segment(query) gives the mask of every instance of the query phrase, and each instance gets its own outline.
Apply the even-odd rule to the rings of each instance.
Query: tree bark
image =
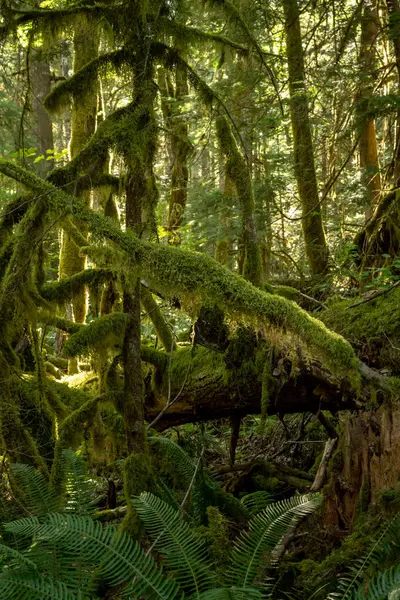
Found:
[[[236,189],[238,200],[240,204],[242,215],[242,225],[244,252],[243,270],[242,271],[243,277],[259,288],[262,284],[262,269],[260,248],[258,242],[255,221],[255,213],[254,198],[251,178],[249,169],[245,159],[239,150],[229,125],[225,117],[218,117],[216,124],[217,126],[217,133],[221,151],[226,156],[226,173],[234,184]]]
[[[361,79],[358,100],[358,115],[360,126],[360,140],[359,145],[360,165],[363,170],[366,183],[367,194],[366,219],[370,218],[379,199],[381,184],[377,141],[376,136],[375,119],[363,114],[373,93],[375,60],[375,46],[379,28],[377,5],[375,0],[366,0],[361,21],[361,37],[359,62]]]
[[[77,156],[95,131],[96,123],[98,85],[96,80],[87,82],[87,90],[84,98],[78,102],[74,102],[71,117],[71,128],[70,155],[71,159]],[[99,43],[96,25],[89,20],[83,13],[76,22],[74,34],[74,59],[73,68],[75,73],[97,56]],[[61,249],[60,253],[59,278],[68,277],[83,270],[86,263],[86,257],[81,255],[78,248],[73,240],[67,232],[63,230]],[[80,293],[75,296],[72,302],[73,319],[78,323],[84,323],[86,318],[86,290],[82,289]],[[78,369],[77,360],[72,358],[69,362],[69,374],[76,373]],[[86,204],[90,206],[90,190],[80,192],[80,197]],[[82,225],[81,232],[85,237],[87,233],[86,226]]]
[[[324,230],[317,184],[308,102],[305,76],[304,57],[297,0],[283,0],[285,17],[286,49],[288,64],[291,119],[293,135],[294,151],[294,169],[300,198],[302,206],[302,224],[307,256],[312,275],[321,275],[327,272],[329,261],[329,253]]]

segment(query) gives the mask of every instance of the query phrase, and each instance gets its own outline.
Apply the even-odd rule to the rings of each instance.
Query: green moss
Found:
[[[209,350],[200,346],[196,346],[196,348],[188,347],[178,349],[173,355],[173,359],[171,363],[170,376],[171,385],[173,389],[179,389],[185,384],[190,390],[191,384],[195,380],[204,380],[208,377],[216,378],[220,373],[222,381],[225,377],[225,369],[223,355]],[[168,386],[168,377],[163,377],[163,385]]]
[[[47,373],[51,375],[56,379],[61,379],[61,374],[57,367],[52,363],[48,361],[44,361],[43,365],[46,372]]]
[[[400,344],[398,328],[396,324],[400,318],[400,288],[396,288],[386,296],[381,296],[376,299],[353,308],[349,306],[355,303],[355,299],[347,300],[338,299],[329,304],[329,309],[320,313],[319,318],[331,329],[335,331],[356,345],[360,350],[361,356],[367,355],[369,359],[391,369],[396,374],[400,374],[399,365],[400,352],[395,348]]]
[[[195,299],[204,304],[214,302],[229,314],[236,316],[255,318],[261,323],[283,329],[299,337],[312,353],[325,362],[327,366],[343,375],[350,372],[357,376],[358,362],[351,345],[338,334],[328,330],[324,324],[310,316],[296,304],[276,295],[271,295],[255,287],[208,256],[180,248],[150,243],[136,237],[131,232],[123,232],[113,222],[90,210],[77,199],[22,168],[8,161],[0,161],[0,172],[21,182],[36,192],[45,194],[47,207],[60,214],[72,209],[76,217],[86,222],[94,235],[99,238],[106,238],[116,243],[127,255],[132,263],[140,265],[141,275],[149,281],[154,289],[166,292],[186,298]]]
[[[84,355],[95,348],[104,349],[114,344],[122,344],[123,337],[125,329],[131,317],[128,314],[115,312],[94,320],[69,337],[64,346],[64,352],[66,356],[71,357]]]
[[[99,404],[103,402],[112,402],[114,397],[110,394],[102,394],[88,400],[81,406],[72,412],[65,420],[59,428],[59,437],[55,446],[54,455],[54,459],[51,472],[51,485],[58,491],[62,482],[62,453],[65,448],[73,447],[78,444],[83,434],[84,428],[87,428],[92,422],[97,412]]]
[[[237,145],[229,125],[225,117],[219,116],[216,121],[216,126],[217,134],[222,153],[226,156],[226,170],[228,175],[235,185],[242,212],[242,234],[244,247],[243,276],[250,281],[256,286],[261,287],[262,283],[262,265],[260,247],[258,243],[254,216],[255,208],[253,191],[250,173],[248,166]]]
[[[222,579],[230,563],[230,558],[232,543],[229,537],[229,527],[227,519],[223,516],[217,508],[213,506],[209,506],[206,510],[208,526],[206,532],[206,534],[210,541],[210,553],[215,565],[216,572]]]
[[[141,530],[140,520],[132,504],[132,497],[139,495],[144,491],[151,491],[153,488],[153,475],[150,457],[146,448],[141,454],[132,454],[124,461],[124,493],[128,509],[127,514],[122,523],[122,528],[134,537],[138,537]]]
[[[153,324],[156,332],[165,350],[169,352],[176,350],[176,345],[171,328],[168,325],[160,309],[151,292],[142,284],[140,293],[142,305]]]
[[[114,272],[108,269],[100,269],[93,268],[87,269],[55,282],[47,283],[40,288],[40,293],[42,297],[49,301],[55,301],[62,303],[73,298],[88,286],[92,286],[99,285],[107,281],[113,280],[117,277]]]
[[[131,53],[128,53],[124,50],[120,50],[104,54],[92,60],[66,80],[59,83],[54,87],[49,95],[45,98],[44,105],[51,112],[56,112],[69,105],[73,100],[76,102],[82,102],[87,93],[87,82],[96,80],[100,71],[106,69],[111,66],[118,69],[124,64],[130,61],[132,57]]]

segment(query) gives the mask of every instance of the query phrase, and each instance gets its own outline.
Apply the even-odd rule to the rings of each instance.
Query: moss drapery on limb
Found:
[[[291,120],[292,125],[294,149],[294,169],[302,207],[302,223],[307,256],[311,270],[313,275],[320,275],[325,273],[328,267],[329,253],[326,241],[319,200],[309,113],[305,76],[304,58],[300,24],[299,11],[297,0],[284,0],[283,4],[285,16],[286,50],[288,61]]]
[[[270,294],[256,288],[249,282],[225,268],[207,255],[180,248],[155,244],[141,239],[129,232],[124,232],[110,220],[92,211],[79,200],[38,177],[33,173],[9,161],[3,160],[0,164],[0,172],[18,181],[35,192],[46,195],[46,208],[57,214],[71,211],[75,217],[87,223],[90,230],[95,237],[111,240],[124,251],[132,262],[140,267],[141,274],[150,282],[155,289],[191,299],[198,299],[200,303],[214,302],[232,314],[255,318],[262,323],[283,329],[296,335],[332,369],[357,372],[358,363],[351,345],[340,336],[330,331],[319,321],[313,318],[294,303],[279,296]]]
[[[166,322],[162,313],[157,303],[154,299],[152,293],[143,284],[141,287],[141,302],[143,307],[146,311],[154,326],[156,333],[160,340],[165,350],[169,352],[176,349],[176,344],[173,337],[172,331]]]
[[[238,148],[226,118],[221,116],[217,118],[216,125],[218,138],[222,153],[226,156],[226,171],[236,188],[238,199],[240,203],[242,212],[242,230],[244,250],[243,276],[256,286],[261,286],[262,282],[262,272],[261,253],[257,238],[254,213],[255,208],[251,178],[249,170],[245,160]]]

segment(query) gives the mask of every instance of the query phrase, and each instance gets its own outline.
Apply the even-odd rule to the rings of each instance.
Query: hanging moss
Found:
[[[129,53],[122,49],[99,56],[87,63],[66,80],[59,83],[54,87],[49,95],[45,98],[44,103],[45,108],[51,112],[57,112],[69,106],[72,100],[76,102],[82,102],[87,94],[87,85],[88,81],[96,81],[100,71],[106,70],[110,67],[114,67],[118,70],[125,64],[132,60],[132,53]]]
[[[64,354],[69,357],[80,356],[86,354],[94,348],[105,348],[113,344],[119,343],[122,344],[123,336],[127,325],[130,319],[129,315],[124,313],[115,312],[94,320],[74,334],[67,340],[64,346]]]
[[[88,286],[95,286],[111,280],[115,280],[117,276],[114,272],[108,269],[89,268],[62,279],[41,286],[40,291],[41,296],[48,301],[62,303],[70,300]]]
[[[58,491],[62,482],[62,453],[65,448],[74,447],[80,440],[83,433],[83,428],[88,426],[94,418],[99,404],[103,402],[112,402],[114,397],[110,394],[104,394],[91,398],[69,415],[62,424],[59,430],[59,438],[56,444],[54,452],[54,459],[51,472],[51,485]]]
[[[154,299],[150,291],[143,285],[141,287],[141,302],[148,316],[151,320],[154,326],[156,332],[165,350],[169,352],[176,350],[176,346],[171,329],[166,322],[162,313],[157,303]]]
[[[141,523],[136,511],[132,504],[132,497],[139,495],[144,491],[151,491],[154,487],[154,476],[151,464],[150,457],[146,447],[142,453],[133,453],[124,461],[124,493],[128,509],[127,514],[123,521],[122,526],[123,530],[128,532],[132,536],[137,538],[141,529]]]
[[[272,374],[271,354],[264,353],[264,364],[262,372],[262,382],[261,405],[261,426],[264,427],[268,414],[268,406],[269,408],[272,392],[275,387],[275,381]]]
[[[75,198],[67,194],[22,168],[8,161],[0,161],[0,172],[22,182],[33,190],[46,195],[46,201],[49,207],[60,213],[73,208],[75,215],[87,222],[92,232],[97,236],[111,240],[126,252],[132,262],[140,265],[142,276],[151,282],[152,288],[184,297],[196,298],[204,303],[211,301],[217,304],[229,314],[253,317],[266,324],[289,331],[295,334],[329,367],[344,374],[351,371],[356,375],[358,362],[349,343],[340,336],[329,330],[319,321],[310,316],[297,305],[279,296],[267,294],[236,275],[206,255],[193,252],[175,247],[153,244],[140,239],[128,232],[123,232],[108,219],[92,212]]]

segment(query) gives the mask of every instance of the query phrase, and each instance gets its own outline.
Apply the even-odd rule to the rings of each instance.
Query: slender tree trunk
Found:
[[[168,144],[170,159],[171,187],[168,212],[168,230],[170,234],[170,243],[180,244],[179,230],[186,205],[187,199],[188,168],[187,163],[191,150],[191,146],[188,136],[188,124],[180,112],[179,105],[184,97],[189,93],[185,66],[177,65],[175,69],[175,88],[170,78],[163,69],[159,71],[159,84],[162,94],[162,108],[165,121],[169,130],[168,136],[170,140]],[[169,103],[167,98],[174,98],[174,104]]]
[[[396,66],[398,77],[398,93],[400,93],[400,32],[398,26],[400,19],[400,5],[399,0],[386,0],[389,16],[389,32],[393,44],[396,62]],[[398,108],[396,118],[396,129],[393,174],[394,183],[397,187],[400,183],[400,110]]]
[[[85,145],[95,130],[96,122],[98,88],[97,81],[88,81],[85,97],[78,102],[74,102],[71,115],[71,127],[70,156],[72,160],[80,151]],[[88,19],[85,15],[81,15],[75,26],[74,37],[74,61],[73,68],[75,73],[98,55],[99,40],[96,25]],[[79,249],[67,232],[63,230],[59,269],[59,278],[69,277],[85,268],[86,257],[80,255]],[[86,293],[84,289],[74,296],[72,303],[72,311],[75,322],[84,323],[86,318]],[[77,360],[72,358],[69,362],[69,374],[76,373],[78,369]],[[80,196],[89,206],[90,202],[90,190],[81,192]],[[87,228],[82,226],[83,235],[87,235]]]
[[[38,48],[32,48],[30,64],[31,102],[35,122],[34,133],[38,141],[38,154],[47,157],[46,151],[54,148],[52,125],[50,117],[47,111],[44,107],[44,98],[50,93],[51,87],[51,78],[49,62],[43,55],[42,49]],[[42,160],[36,164],[36,169],[39,175],[45,177],[53,166],[53,161],[47,160]]]
[[[360,162],[366,181],[367,198],[366,219],[370,218],[379,199],[381,184],[375,122],[374,118],[363,115],[373,91],[373,76],[375,64],[375,45],[379,27],[376,0],[366,0],[361,21],[361,32],[360,55],[359,59],[361,72],[361,81],[358,102],[358,113],[360,125],[360,140],[359,144]]]
[[[302,204],[302,223],[307,255],[312,274],[317,275],[324,274],[327,270],[329,262],[329,252],[325,236],[317,185],[309,111],[305,77],[304,57],[297,0],[283,0],[285,16],[286,50],[288,61],[291,118],[293,134],[294,150],[294,166],[300,199]]]
[[[255,212],[253,191],[250,173],[246,161],[239,150],[225,117],[219,117],[216,122],[217,128],[217,133],[221,150],[226,158],[226,173],[233,182],[235,186],[242,213],[242,222],[244,253],[243,276],[257,286],[262,286],[262,278],[261,255],[258,243],[255,222]]]

